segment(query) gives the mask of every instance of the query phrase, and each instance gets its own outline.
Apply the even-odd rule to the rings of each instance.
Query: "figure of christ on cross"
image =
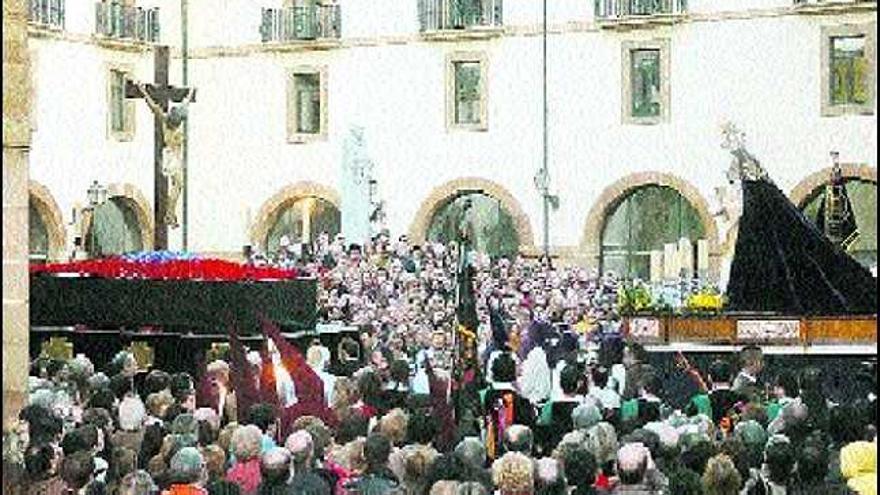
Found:
[[[176,213],[177,203],[183,190],[183,148],[184,144],[183,127],[183,122],[186,117],[186,107],[195,95],[195,90],[189,89],[180,104],[172,107],[166,112],[150,95],[150,91],[145,83],[138,83],[138,87],[144,96],[145,100],[152,111],[161,121],[162,136],[164,144],[162,151],[162,173],[168,180],[168,191],[165,215],[165,224],[172,228],[176,228],[180,225]]]
[[[184,184],[184,123],[188,103],[195,101],[195,89],[172,86],[168,84],[169,55],[167,46],[158,46],[155,50],[154,84],[127,81],[124,95],[128,98],[144,98],[155,117],[154,187],[155,191],[154,215],[156,224],[154,249],[167,249],[167,227],[177,228],[179,224],[177,213],[177,203],[183,192]],[[179,105],[170,106],[173,101]]]

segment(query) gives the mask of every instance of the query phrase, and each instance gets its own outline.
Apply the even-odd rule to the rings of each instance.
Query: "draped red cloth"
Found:
[[[53,263],[30,266],[30,274],[75,274],[114,279],[196,280],[230,281],[251,280],[295,279],[299,275],[296,270],[271,267],[260,267],[217,259],[167,260],[156,262],[133,261],[118,257],[80,261],[65,263]]]
[[[230,325],[229,331],[230,353],[231,362],[230,369],[230,381],[235,392],[237,415],[239,420],[245,417],[251,406],[260,402],[261,398],[257,385],[252,377],[252,373],[253,367],[247,360],[244,347],[239,338],[238,330],[235,325]]]
[[[281,414],[281,435],[283,439],[291,433],[293,421],[302,416],[315,416],[322,420],[328,427],[335,428],[337,424],[337,419],[332,411],[326,406],[323,388],[323,382],[314,370],[309,366],[304,357],[297,349],[284,338],[278,326],[262,317],[261,324],[264,336],[268,339],[272,339],[279,352],[282,364],[290,375],[295,387],[297,403],[284,409]]]

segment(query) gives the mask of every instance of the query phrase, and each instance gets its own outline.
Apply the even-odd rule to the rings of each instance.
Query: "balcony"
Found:
[[[96,35],[113,40],[142,42],[143,43],[158,43],[160,39],[160,23],[158,7],[147,9],[139,7],[128,7],[117,1],[96,3]]]
[[[65,4],[64,0],[31,0],[29,8],[29,23],[33,26],[54,30],[63,30],[65,18]]]
[[[687,15],[687,0],[594,0],[594,12],[596,20],[600,27],[609,28],[632,28],[644,26],[672,24]]]
[[[314,46],[314,41],[321,40],[338,40],[341,36],[341,10],[339,5],[319,5],[314,4],[282,8],[263,8],[260,29],[262,43],[282,43],[302,41]]]
[[[495,36],[501,33],[503,29],[503,0],[418,0],[419,25],[421,33],[429,37],[481,38]]]
[[[793,7],[798,13],[807,14],[823,14],[838,13],[859,12],[876,11],[877,4],[876,0],[793,0]]]

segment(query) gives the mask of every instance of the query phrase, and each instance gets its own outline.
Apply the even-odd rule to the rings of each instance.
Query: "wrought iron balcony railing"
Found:
[[[606,21],[623,20],[631,18],[645,17],[665,15],[681,15],[687,13],[687,0],[594,0],[594,9],[595,17],[599,20]]]
[[[154,43],[158,43],[160,39],[160,28],[159,7],[147,9],[139,7],[128,7],[117,1],[96,3],[96,33],[101,36],[117,39],[131,40]]]
[[[262,20],[260,28],[261,40],[265,42],[324,39],[341,37],[341,11],[339,5],[312,5],[296,6],[282,9],[276,8],[262,8]]]
[[[424,32],[450,30],[460,30],[477,27],[501,27],[503,23],[503,0],[418,0],[418,6],[420,30]]]
[[[29,15],[29,22],[34,25],[55,29],[63,29],[65,18],[65,0],[30,0]]]

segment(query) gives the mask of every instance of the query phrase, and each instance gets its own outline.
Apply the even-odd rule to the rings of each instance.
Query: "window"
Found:
[[[835,116],[851,114],[873,114],[874,98],[874,81],[876,69],[874,31],[873,25],[843,25],[823,28],[822,65],[822,116]]]
[[[453,129],[476,130],[482,131],[487,129],[487,92],[486,88],[487,76],[487,61],[485,55],[481,53],[470,53],[458,52],[451,54],[448,58],[447,78],[447,127]]]
[[[669,112],[669,44],[667,40],[648,40],[650,41],[623,42],[623,120],[625,124],[657,124],[668,120]]]
[[[481,70],[479,62],[455,62],[455,124],[479,124],[481,116],[480,103],[480,82]]]
[[[326,138],[327,129],[326,88],[326,69],[300,68],[292,70],[290,78],[288,100],[288,141],[299,143]]]
[[[109,69],[109,103],[108,122],[109,136],[119,141],[131,141],[134,136],[134,102],[125,98],[125,80],[131,78],[131,73],[130,69],[115,67]]]
[[[47,261],[49,252],[49,244],[48,231],[42,215],[32,199],[29,202],[29,258],[31,263],[41,263]]]
[[[631,56],[632,91],[631,95],[632,113],[633,117],[656,117],[660,115],[660,51],[655,49],[641,49],[632,51]]]
[[[831,38],[831,56],[830,78],[831,104],[835,105],[858,104],[863,104],[867,102],[867,85],[868,61],[865,56],[865,36],[843,36]]]
[[[320,95],[319,76],[316,74],[299,74],[294,76],[295,81],[297,124],[297,133],[316,134],[320,132]]]
[[[601,270],[612,271],[623,278],[639,278],[646,280],[650,278],[650,255],[652,251],[663,249],[666,243],[677,243],[682,237],[687,238],[694,242],[705,237],[705,229],[698,213],[691,203],[676,190],[668,186],[648,185],[633,190],[612,209],[606,218],[602,236],[601,255]]]

